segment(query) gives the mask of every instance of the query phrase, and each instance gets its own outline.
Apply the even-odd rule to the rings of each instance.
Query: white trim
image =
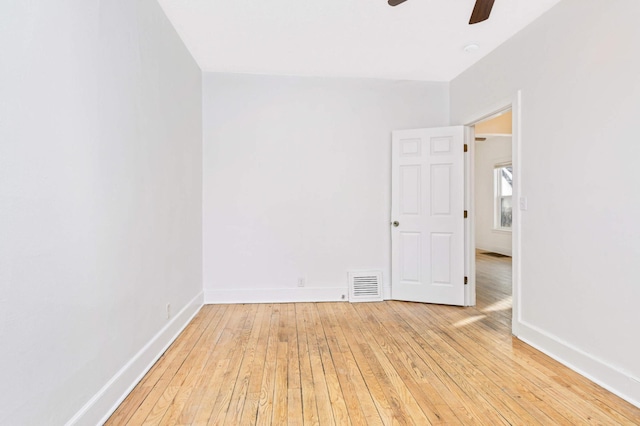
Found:
[[[629,372],[625,372],[610,364],[593,356],[547,332],[525,322],[520,321],[517,328],[518,332],[516,337],[571,369],[637,407],[640,407],[640,378],[635,377]]]
[[[476,136],[477,137],[485,138],[498,137],[511,137],[512,135],[512,133],[477,133]],[[487,118],[486,119],[491,119],[489,118],[491,117]],[[484,120],[484,119],[482,120],[483,122]]]
[[[483,108],[484,111],[493,111],[492,113],[480,115],[473,116],[461,121],[467,123],[466,126],[473,126],[479,122],[488,120],[496,117],[506,112],[511,109],[515,102],[517,95],[511,98],[503,99],[496,102],[492,105],[486,108]],[[516,92],[519,93],[520,91]]]
[[[392,289],[390,284],[384,284],[383,287],[383,299],[386,300],[392,300]]]
[[[512,234],[512,228],[492,228],[491,231],[492,233],[501,234]]]
[[[66,426],[85,424],[104,424],[122,402],[191,321],[203,305],[203,295],[201,291],[135,355],[66,423]]]
[[[465,231],[465,276],[469,280],[465,286],[465,306],[476,306],[476,265],[475,258],[476,254],[475,221],[475,154],[475,129],[470,126],[465,126],[465,143],[468,149],[464,161],[465,175],[464,202],[468,215],[464,225]]]
[[[285,288],[245,289],[221,290],[204,290],[204,304],[232,304],[255,303],[283,303],[306,302],[327,302],[348,301],[348,285],[343,287],[321,288]]]
[[[519,203],[515,202],[513,210],[512,223],[512,331],[513,334],[517,336],[519,323],[522,321],[521,316],[521,284],[522,280],[521,273],[521,253],[522,215],[519,207]],[[522,136],[521,130],[522,116],[522,93],[519,89],[515,94],[512,100],[512,155],[513,177],[513,200],[519,200],[522,195],[522,181],[523,175],[521,158]]]
[[[509,251],[504,249],[504,247],[492,246],[487,246],[481,245],[483,246],[476,246],[476,249],[482,251],[495,253],[511,257],[513,253]]]
[[[494,169],[499,168],[501,168],[510,166],[514,165],[512,163],[512,159],[510,158],[508,159],[501,159],[494,163]]]

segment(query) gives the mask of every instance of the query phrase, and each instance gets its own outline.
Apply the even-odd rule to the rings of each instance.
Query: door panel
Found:
[[[420,185],[421,183],[421,178],[420,174],[421,170],[419,166],[411,165],[413,166],[401,166],[400,173],[400,177],[401,181],[400,186],[401,193],[400,198],[401,205],[400,210],[403,215],[420,215],[421,195]]]
[[[393,132],[392,145],[392,222],[399,222],[398,226],[392,226],[392,297],[399,300],[458,305],[464,305],[464,168],[463,159],[464,127],[449,127],[447,128],[406,130]]]
[[[431,171],[430,192],[432,209],[430,213],[434,216],[446,216],[451,215],[451,165],[447,164],[443,165],[431,165]]]
[[[401,244],[402,273],[401,277],[404,282],[411,282],[418,283],[420,279],[420,264],[419,260],[421,257],[421,234],[413,232],[400,232]]]

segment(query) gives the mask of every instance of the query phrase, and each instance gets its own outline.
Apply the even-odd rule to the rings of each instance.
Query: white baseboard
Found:
[[[640,379],[583,351],[540,329],[525,322],[521,321],[514,328],[518,338],[554,359],[635,406],[640,408]]]
[[[386,300],[391,300],[392,298],[392,292],[391,285],[389,284],[384,284],[383,287],[383,299]]]
[[[476,245],[476,249],[481,251],[497,253],[502,255],[511,257],[512,255],[512,250],[507,249],[503,247],[495,246],[484,246]]]
[[[67,426],[76,425],[95,425],[104,424],[116,409],[184,329],[198,312],[203,305],[203,293],[201,292],[193,299],[164,327],[124,366],[66,423]]]
[[[299,287],[294,288],[243,289],[223,290],[204,290],[204,304],[225,304],[248,303],[283,303],[306,302],[321,302],[348,301],[348,287],[321,288]]]

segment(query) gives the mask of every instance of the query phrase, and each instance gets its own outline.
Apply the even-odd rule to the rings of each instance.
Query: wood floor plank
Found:
[[[362,319],[369,324],[375,325],[376,332],[371,337],[378,340],[381,335],[386,336],[385,354],[395,367],[399,375],[428,418],[431,424],[448,424],[461,422],[455,411],[463,410],[463,418],[467,417],[464,413],[464,407],[456,405],[455,410],[442,398],[441,392],[446,393],[445,389],[429,369],[415,353],[412,347],[403,340],[398,338],[401,334],[397,333],[398,330],[389,324],[380,322],[381,313],[375,303],[368,306],[362,305],[361,311]]]
[[[288,350],[287,359],[288,363],[287,376],[287,423],[293,425],[303,425],[303,415],[302,395],[300,371],[300,363],[298,333],[298,319],[296,315],[296,308],[295,304],[288,304],[286,310],[287,336]]]
[[[175,377],[178,371],[183,367],[185,359],[202,336],[212,317],[215,316],[215,310],[207,310],[207,312],[198,314],[193,322],[187,327],[188,332],[181,335],[154,366],[137,387],[146,395],[139,407],[131,415],[124,424],[139,425],[143,424],[157,404],[168,399],[168,394],[163,399],[162,396],[174,382],[173,389],[177,381]],[[116,422],[117,416],[111,418]]]
[[[352,372],[346,367],[353,364],[350,351],[348,352],[346,340],[336,318],[331,304],[320,304],[318,308],[328,320],[324,325],[327,346],[328,346],[333,360],[336,367],[336,373],[347,409],[350,423],[354,425],[368,424],[363,409],[374,405],[371,396],[372,385],[370,383],[368,388],[369,398],[365,395],[359,394],[356,385],[352,379]],[[365,367],[361,365],[359,369],[361,374],[366,374]],[[368,400],[363,404],[361,404],[362,400]],[[382,394],[382,391],[377,392],[373,392]],[[357,396],[362,395],[362,399]]]
[[[265,360],[262,375],[257,412],[256,425],[271,425],[273,412],[274,398],[274,393],[276,366],[276,359],[279,341],[278,336],[278,326],[280,315],[280,308],[276,305],[271,305],[271,313],[269,333],[267,344]]]
[[[342,390],[331,351],[327,342],[327,333],[324,328],[323,324],[327,322],[328,318],[324,317],[323,312],[318,309],[318,305],[315,305],[317,315],[321,317],[316,328],[318,348],[319,350],[330,400],[330,406],[332,410],[336,425],[349,425],[351,424],[346,403]]]
[[[511,424],[523,423],[530,424],[539,424],[534,417],[515,401],[509,398],[500,391],[491,381],[468,360],[463,357],[456,351],[449,344],[437,331],[430,330],[426,330],[425,333],[430,345],[438,355],[440,363],[448,366],[447,368],[456,372],[459,374],[458,378],[463,380],[469,386],[469,390],[481,394],[488,404]]]
[[[260,336],[266,322],[265,317],[267,314],[265,305],[259,305],[255,317],[255,322],[256,326],[252,327],[247,330],[250,334],[247,342],[245,351],[242,355],[242,359],[229,405],[225,418],[224,423],[229,424],[240,424],[241,419],[244,411],[244,405],[247,399],[247,395],[249,391],[249,383],[251,378],[252,368],[263,355],[259,342]]]
[[[529,401],[538,408],[531,410],[540,413],[540,409],[546,413],[539,420],[555,424],[562,424],[566,423],[575,424],[583,423],[584,419],[577,418],[568,406],[557,409],[559,400],[548,395],[551,385],[540,380],[538,376],[528,369],[523,369],[512,357],[512,353],[505,355],[499,346],[494,346],[492,351],[487,351],[485,347],[491,347],[491,342],[481,343],[488,334],[486,332],[480,333],[475,332],[469,329],[477,326],[477,322],[470,327],[466,327],[462,333],[452,333],[448,335],[450,341],[462,355],[474,361],[475,365],[486,374],[498,385],[513,398],[519,398],[523,401]],[[461,335],[466,335],[467,339],[461,339]]]
[[[208,348],[214,343],[214,334],[205,332],[203,337],[189,354],[191,367],[185,379],[180,385],[176,393],[159,423],[161,425],[174,425],[178,423],[178,419],[183,409],[197,385],[200,378],[203,377],[202,372],[209,360]]]
[[[229,364],[227,373],[224,378],[213,409],[212,415],[209,419],[209,425],[223,425],[226,417],[229,412],[229,407],[231,403],[231,398],[236,388],[243,385],[238,383],[238,378],[241,366],[245,356],[252,328],[256,318],[257,305],[245,306],[246,315],[245,320],[239,329],[234,330],[235,339],[234,342],[236,349],[233,353]]]
[[[231,330],[232,339],[234,351],[229,355],[230,361],[225,374],[219,384],[220,389],[215,401],[208,424],[211,425],[220,425],[224,424],[234,390],[238,384],[238,375],[242,364],[257,311],[257,305],[249,305],[244,308],[238,322],[236,328]]]
[[[509,364],[496,365],[495,358],[491,360],[483,355],[481,348],[475,348],[473,339],[465,339],[461,344],[456,338],[452,338],[453,333],[443,333],[442,336],[453,350],[466,359],[485,377],[490,381],[492,388],[501,395],[511,400],[539,422],[545,424],[562,424],[567,422],[567,418],[545,404],[542,410],[538,407],[545,402],[535,395],[537,388],[523,385],[523,378],[516,374]],[[497,375],[495,368],[500,369]]]
[[[510,258],[479,252],[477,256],[477,306],[465,308],[390,301],[378,303],[314,303],[205,306],[107,421],[107,425],[322,425],[427,425],[431,424],[454,425],[550,425],[640,425],[640,408],[631,405],[526,344],[511,336]]]
[[[315,305],[309,305],[309,309],[305,313],[305,319],[308,320],[307,335],[309,347],[309,354],[313,378],[313,390],[316,397],[316,403],[318,411],[318,423],[322,425],[335,425],[335,420],[330,400],[327,373],[324,368],[318,343],[317,332],[319,326],[317,318]]]
[[[262,382],[266,361],[268,342],[273,318],[271,314],[272,310],[272,305],[263,305],[264,311],[262,322],[257,340],[255,344],[254,360],[250,367],[249,380],[247,387],[247,394],[239,424],[255,424],[259,405]]]
[[[312,425],[319,424],[319,419],[317,403],[317,398],[315,392],[310,349],[311,344],[309,336],[309,330],[312,326],[309,322],[309,318],[308,311],[311,304],[300,304],[296,312],[298,320],[298,333],[299,351],[300,359],[299,363],[300,367],[300,373],[301,395],[303,412],[302,413],[303,423],[306,425]]]
[[[499,412],[489,409],[489,404],[483,395],[476,390],[457,370],[449,368],[448,364],[444,362],[436,348],[432,347],[427,338],[422,334],[420,329],[416,330],[403,320],[396,325],[399,333],[405,336],[405,340],[409,346],[413,348],[420,359],[438,379],[444,387],[443,392],[448,392],[454,397],[446,400],[452,409],[458,404],[463,406],[465,410],[458,413],[465,415],[465,423],[476,424],[510,424]],[[401,303],[392,305],[395,311],[402,312],[403,316],[408,315],[405,311],[407,304]]]
[[[227,365],[222,363],[218,360],[209,356],[207,362],[206,366],[198,379],[196,387],[185,404],[179,421],[182,423],[190,423],[196,415],[198,410],[201,406],[200,402],[210,390],[210,382],[212,377],[218,377],[222,370]],[[210,355],[215,348],[220,351],[224,348],[220,344],[220,338],[231,317],[232,311],[228,306],[218,312],[218,316],[215,322],[215,327],[209,330],[210,340],[209,346],[203,349]]]
[[[226,311],[228,307],[226,306],[222,309],[216,311],[214,319],[211,322],[212,327],[208,332],[208,340],[206,344],[202,345],[202,350],[207,354],[206,363],[200,374],[193,390],[185,402],[177,422],[179,424],[191,424],[206,392],[209,381],[214,374],[217,365],[216,358],[211,356],[212,352],[216,347],[222,332],[221,325]]]
[[[433,424],[432,419],[438,416],[431,411],[430,407],[420,407],[408,390],[406,384],[401,378],[396,369],[386,356],[391,349],[388,345],[388,336],[381,335],[378,330],[370,330],[372,323],[366,320],[361,322],[369,325],[365,328],[352,329],[352,323],[344,323],[343,327],[351,329],[351,340],[356,342],[350,347],[359,364],[368,364],[384,392],[391,408],[392,422],[405,423],[407,418],[418,424]],[[383,351],[376,350],[368,343],[376,343]],[[351,307],[356,316],[361,305]],[[424,410],[432,415],[431,420],[426,416]]]
[[[459,418],[464,419],[464,423],[473,423],[477,424],[482,419],[490,419],[492,413],[487,413],[486,411],[478,412],[485,404],[479,404],[475,393],[470,396],[466,393],[464,387],[460,387],[451,374],[444,369],[442,365],[437,363],[432,355],[430,354],[433,349],[425,342],[420,334],[411,328],[404,330],[396,324],[388,322],[387,326],[392,328],[397,335],[402,336],[406,346],[414,351],[415,357],[411,358],[412,362],[422,366],[421,371],[424,377],[419,383],[428,383],[434,387],[433,391],[430,391],[430,395],[434,393],[442,397],[445,402],[456,414]],[[496,417],[493,421],[494,424],[500,424],[502,419]]]
[[[232,331],[238,328],[239,321],[243,321],[245,317],[242,313],[243,308],[242,305],[234,305],[229,308],[222,323],[223,327],[217,330],[217,344],[213,349],[214,359],[217,360],[215,372],[209,377],[201,403],[195,413],[193,424],[206,425],[210,420],[217,401],[219,401],[219,395],[222,390],[221,384],[228,375],[234,354],[237,350],[235,337],[238,332]]]

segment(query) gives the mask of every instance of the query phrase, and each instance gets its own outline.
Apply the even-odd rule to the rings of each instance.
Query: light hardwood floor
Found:
[[[608,392],[511,336],[510,259],[478,254],[477,307],[465,308],[398,302],[366,303],[319,303],[205,306],[192,322],[109,419],[107,425],[197,425],[214,424],[237,425],[330,425],[455,424],[640,425],[640,410]]]

